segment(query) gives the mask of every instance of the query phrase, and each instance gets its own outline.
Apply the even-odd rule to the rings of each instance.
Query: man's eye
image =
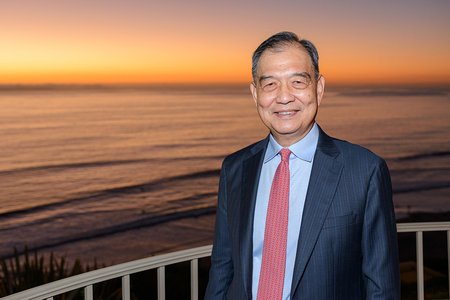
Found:
[[[295,88],[303,89],[307,87],[309,85],[309,81],[305,79],[300,79],[302,80],[296,80],[292,82],[294,83],[292,83]]]
[[[270,91],[276,89],[276,83],[274,82],[270,82],[263,84],[263,89],[266,91]]]

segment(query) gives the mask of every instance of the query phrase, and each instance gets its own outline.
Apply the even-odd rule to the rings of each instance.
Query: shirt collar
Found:
[[[303,139],[292,145],[288,147],[291,152],[298,158],[308,162],[312,162],[317,146],[319,136],[319,132],[317,123],[314,123],[312,128]],[[264,164],[274,158],[283,147],[277,143],[271,133],[264,159]]]

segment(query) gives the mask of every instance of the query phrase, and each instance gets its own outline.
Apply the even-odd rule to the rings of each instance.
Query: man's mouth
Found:
[[[287,116],[285,117],[291,116],[296,114],[298,112],[295,110],[292,110],[288,111],[281,111],[275,112],[275,114],[281,117]]]

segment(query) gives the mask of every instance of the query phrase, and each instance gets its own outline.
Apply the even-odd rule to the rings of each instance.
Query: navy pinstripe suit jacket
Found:
[[[315,155],[305,203],[291,290],[291,299],[320,300],[384,299],[400,299],[400,287],[396,224],[393,208],[390,176],[385,162],[373,153],[359,146],[329,137],[320,129],[319,141]],[[265,152],[268,142],[267,138],[227,157],[223,162],[220,179],[214,243],[213,248],[209,281],[204,299],[251,299],[252,283],[252,246],[253,218],[259,177]]]

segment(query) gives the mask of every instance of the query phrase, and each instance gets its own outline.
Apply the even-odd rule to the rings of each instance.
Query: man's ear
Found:
[[[324,76],[320,75],[319,79],[318,79],[316,88],[317,102],[319,106],[321,103],[322,98],[324,94],[325,84],[325,80]]]
[[[251,84],[250,82],[250,90],[252,94],[254,102],[255,102],[255,106],[257,103],[257,89],[253,81]]]

